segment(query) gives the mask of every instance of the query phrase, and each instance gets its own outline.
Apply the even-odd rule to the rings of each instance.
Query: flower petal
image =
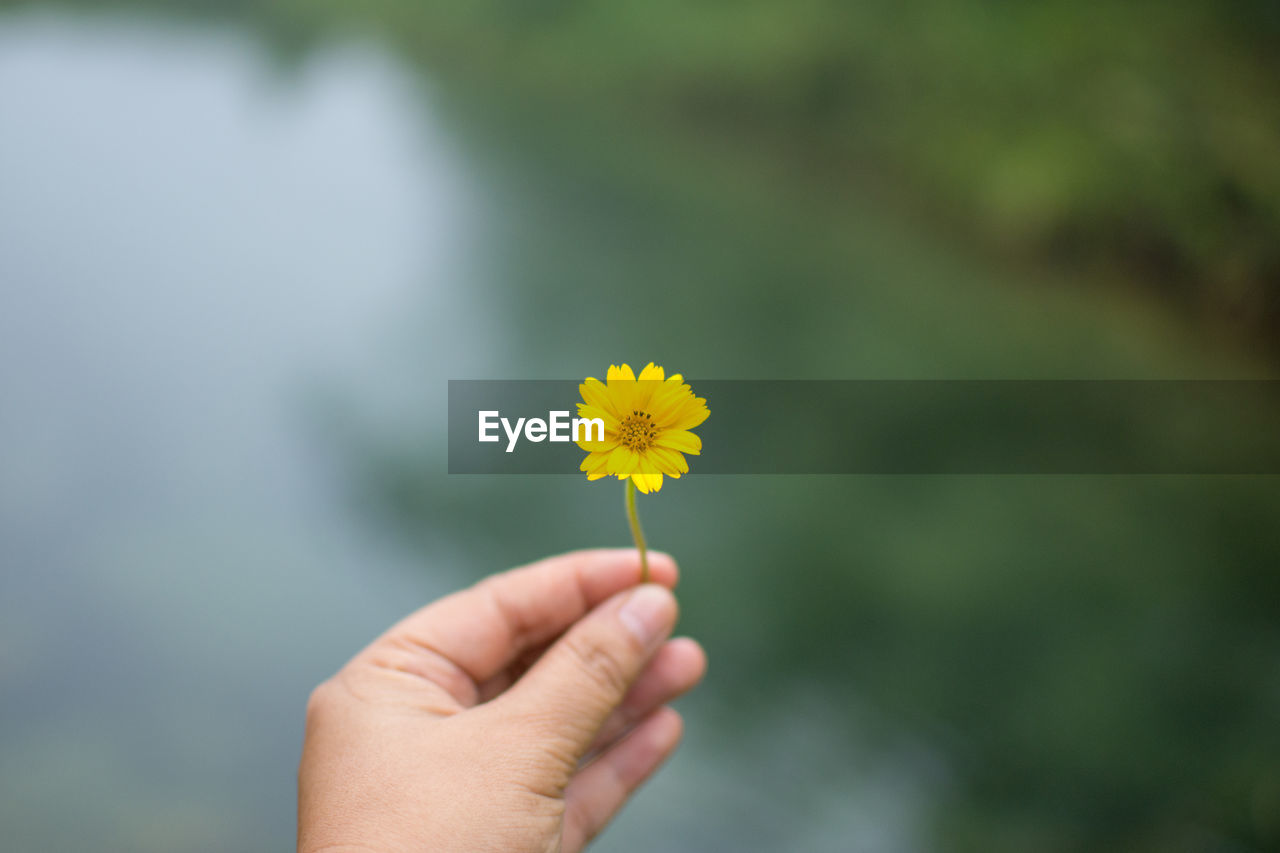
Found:
[[[620,418],[621,410],[614,403],[608,387],[603,383],[593,377],[588,377],[579,387],[580,394],[587,405],[592,406],[610,414],[616,419]]]
[[[703,398],[695,398],[693,404],[682,407],[672,418],[671,429],[682,430],[688,430],[696,427],[706,420],[710,413]]]
[[[638,462],[638,454],[624,446],[619,446],[610,452],[607,463],[606,473],[624,478],[633,472]]]
[[[585,457],[580,464],[580,469],[589,475],[596,471],[600,471],[600,476],[604,476],[609,454],[608,450],[603,452],[591,452]]]
[[[662,484],[663,474],[656,469],[652,462],[645,459],[641,459],[636,473],[632,473],[632,479],[636,486],[641,492],[646,494],[659,491]]]
[[[607,389],[614,413],[622,420],[635,408],[633,401],[635,390],[635,377],[630,367],[625,364],[620,367],[611,365],[607,375]]]
[[[656,365],[651,361],[641,372],[639,376],[639,381],[662,381],[664,378],[664,371],[662,367]]]
[[[674,478],[679,478],[680,474],[689,472],[688,463],[679,452],[665,448],[655,446],[649,448],[646,452],[661,472]]]
[[[668,430],[659,435],[656,440],[656,445],[689,454],[694,455],[700,454],[701,446],[701,440],[696,434],[683,430]]]
[[[579,428],[578,432],[579,438],[574,441],[581,449],[591,451],[602,451],[611,450],[618,442],[619,423],[611,414],[583,403],[578,403],[578,417],[584,419],[601,419],[604,423],[603,439],[599,440],[593,439],[600,432],[596,428],[585,425]]]
[[[599,479],[607,476],[607,464],[610,453],[606,452],[594,452],[589,454],[584,459],[579,468],[586,472],[589,481]]]
[[[599,418],[604,421],[606,431],[611,432],[616,431],[620,423],[618,418],[606,410],[596,406],[583,403],[578,403],[577,408],[579,418],[590,419]]]
[[[607,375],[607,382],[611,387],[615,381],[622,381],[635,382],[635,376],[629,365],[624,364],[620,366],[611,365],[608,370]]]
[[[649,405],[649,410],[652,414],[655,421],[661,426],[669,426],[688,399],[692,396],[688,389],[668,382],[664,382],[654,390]]]

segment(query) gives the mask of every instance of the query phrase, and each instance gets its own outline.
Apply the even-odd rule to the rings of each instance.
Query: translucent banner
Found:
[[[693,474],[1280,474],[1280,381],[1107,381],[691,380],[696,395],[706,398],[711,415],[696,431],[702,441],[702,454],[687,457]],[[578,380],[450,380],[448,392],[448,471],[452,474],[577,474],[584,452],[573,440],[579,395]],[[596,424],[577,423],[579,438]]]

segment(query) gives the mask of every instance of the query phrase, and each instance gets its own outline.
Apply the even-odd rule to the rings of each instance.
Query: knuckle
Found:
[[[341,715],[350,704],[354,695],[349,685],[344,678],[345,672],[340,672],[320,683],[309,694],[306,707],[306,722],[308,726],[325,721],[332,720]]]
[[[571,648],[576,656],[581,670],[600,691],[610,696],[622,697],[630,685],[629,670],[624,657],[628,652],[611,644],[590,641],[583,639],[571,642]]]
[[[311,722],[326,715],[333,703],[333,687],[332,682],[327,680],[316,686],[311,692],[308,698],[306,708],[306,720]]]

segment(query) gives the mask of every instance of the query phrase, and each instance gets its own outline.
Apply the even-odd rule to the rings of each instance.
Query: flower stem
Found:
[[[641,583],[649,583],[649,572],[647,558],[647,550],[644,537],[637,514],[635,494],[636,490],[633,478],[628,477],[626,483],[626,509],[632,535],[640,555],[641,567]]]

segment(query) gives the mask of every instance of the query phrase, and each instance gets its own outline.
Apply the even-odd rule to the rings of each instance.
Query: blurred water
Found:
[[[1271,368],[1188,328],[1153,304],[989,264],[872,209],[828,219],[823,197],[782,205],[711,158],[470,94],[440,91],[373,42],[344,37],[297,56],[248,26],[14,11],[0,19],[0,704],[0,820],[9,850],[258,850],[292,843],[294,770],[306,691],[381,628],[424,600],[487,572],[565,548],[625,542],[618,493],[575,477],[449,478],[443,474],[444,379],[573,377],[616,361],[657,359],[696,378],[1269,376]],[[642,505],[651,538],[682,559],[684,626],[705,641],[713,662],[708,684],[688,702],[688,746],[599,846],[604,850],[698,850],[1157,849],[1274,838],[1280,760],[1274,733],[1277,495],[1270,480],[1166,478],[691,478]]]
[[[368,44],[334,48],[286,70],[243,31],[166,26],[119,19],[27,15],[7,18],[0,29],[0,488],[0,676],[3,687],[0,806],[6,849],[243,850],[287,847],[292,833],[292,779],[302,707],[309,687],[393,618],[457,581],[410,566],[404,553],[368,531],[310,425],[332,387],[343,387],[369,413],[427,409],[441,392],[442,365],[396,377],[390,356],[410,333],[443,354],[485,330],[459,278],[458,246],[468,233],[466,192],[453,154],[402,69]],[[406,312],[447,307],[448,320],[409,329],[399,320]]]

